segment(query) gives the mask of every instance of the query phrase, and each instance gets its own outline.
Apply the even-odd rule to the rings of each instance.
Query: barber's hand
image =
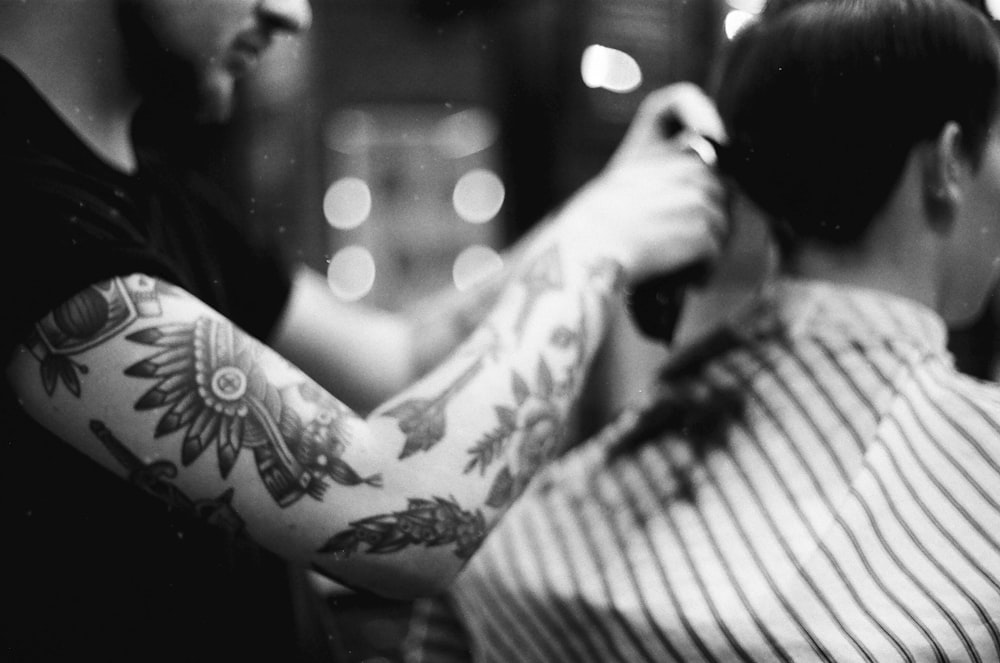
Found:
[[[712,169],[680,140],[668,137],[666,127],[673,123],[720,142],[725,142],[724,129],[711,100],[695,85],[675,84],[653,93],[642,103],[627,134],[604,170],[566,203],[555,224],[561,242],[582,255],[615,259],[624,267],[628,281],[634,283],[649,277],[673,272],[695,262],[714,259],[720,251],[727,229],[724,187]]]

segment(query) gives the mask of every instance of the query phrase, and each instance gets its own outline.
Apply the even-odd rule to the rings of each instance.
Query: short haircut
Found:
[[[770,0],[758,19],[737,35],[724,59],[713,91],[731,140],[724,167],[745,193],[776,221],[786,244],[809,240],[842,246],[858,241],[896,188],[908,155],[917,144],[934,139],[949,120],[961,126],[964,150],[977,167],[997,110],[1000,85],[1000,42],[985,14],[958,0]]]

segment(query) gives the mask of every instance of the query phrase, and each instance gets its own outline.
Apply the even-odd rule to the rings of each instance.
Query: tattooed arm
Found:
[[[294,562],[308,565],[348,584],[399,597],[434,591],[451,579],[535,471],[557,451],[569,409],[604,330],[610,301],[624,274],[631,278],[674,269],[718,250],[715,229],[722,220],[719,186],[698,160],[660,147],[614,168],[580,194],[529,249],[522,265],[484,322],[458,350],[425,377],[362,419],[271,348],[248,336],[191,294],[138,273],[92,285],[46,315],[7,366],[7,378],[30,416],[94,460],[174,506],[189,508],[217,523],[242,532]],[[627,215],[611,191],[627,191],[636,198]]]
[[[513,487],[495,487],[501,466],[517,480],[531,473],[553,447],[581,366],[594,348],[617,272],[611,265],[603,269],[569,267],[554,249],[505,297],[486,327],[434,373],[364,421],[291,365],[187,293],[140,274],[92,285],[45,317],[8,366],[7,376],[26,409],[36,420],[97,461],[174,506],[199,506],[289,559],[316,567],[352,585],[364,585],[388,594],[424,591],[455,574],[512,495]],[[487,459],[472,453],[502,423],[506,428]]]

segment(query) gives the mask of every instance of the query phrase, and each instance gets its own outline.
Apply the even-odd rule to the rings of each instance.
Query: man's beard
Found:
[[[119,4],[119,17],[126,54],[127,75],[141,95],[143,106],[151,114],[177,122],[202,124],[223,122],[231,116],[233,101],[232,81],[214,81],[193,62],[173,52],[164,46],[160,37],[152,27],[140,4],[126,0]]]

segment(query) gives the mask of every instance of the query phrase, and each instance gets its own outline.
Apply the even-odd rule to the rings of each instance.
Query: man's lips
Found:
[[[255,68],[262,54],[270,47],[272,40],[270,35],[258,32],[249,32],[241,35],[236,39],[230,52],[230,56],[227,63],[236,74],[243,74]]]

